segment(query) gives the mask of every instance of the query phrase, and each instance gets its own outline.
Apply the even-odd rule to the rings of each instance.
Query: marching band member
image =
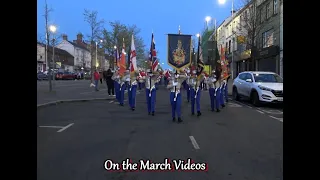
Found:
[[[145,82],[146,88],[146,92],[147,106],[149,116],[151,113],[153,117],[155,114],[155,110],[156,92],[155,83],[158,77],[158,72],[153,72],[149,69],[147,72],[148,74],[148,78],[146,78]]]
[[[225,108],[225,101],[224,103],[225,97],[226,96],[228,95],[225,95],[225,89],[228,89],[226,88],[227,84],[225,79],[223,79],[221,80],[220,93],[220,103],[223,109],[224,106]]]
[[[128,70],[123,74],[125,75],[120,75],[120,79],[119,92],[119,100],[120,106],[123,106],[124,104],[124,95],[126,88],[126,82],[130,81],[130,77],[129,70]]]
[[[215,88],[216,90],[215,85],[216,79],[215,74],[214,76],[215,71],[212,71],[212,74],[208,79],[209,92],[210,98],[211,111],[214,111],[215,103],[216,99],[217,101],[215,94],[216,96]],[[217,109],[219,108],[217,105]]]
[[[132,111],[136,110],[135,109],[136,101],[136,93],[138,81],[137,83],[137,77],[135,73],[134,75],[130,76],[129,79],[129,88],[128,93],[129,105]]]
[[[138,78],[139,76],[138,80],[139,78],[138,82],[139,90],[141,90],[144,86],[145,82],[144,84],[146,76],[144,72],[141,70],[139,70],[139,73]]]
[[[221,103],[221,94],[220,96],[221,90],[220,86],[221,82],[221,72],[218,67],[215,72],[216,81],[214,85],[215,85],[216,89],[215,87],[215,99],[217,112],[220,112],[220,108],[219,110]]]
[[[185,91],[186,89],[187,95],[187,101],[189,104],[190,98],[190,84],[189,86],[190,82],[190,70],[188,67],[186,70],[186,80],[183,82],[185,82],[184,87]]]
[[[191,112],[193,116],[194,114],[195,105],[196,103],[197,112],[197,116],[201,116],[200,106],[201,88],[201,82],[203,79],[204,78],[202,74],[198,76],[200,77],[198,79],[196,70],[193,70],[192,72],[192,76],[190,80],[190,85],[191,85],[190,89],[191,101]]]
[[[170,100],[172,111],[172,120],[175,121],[176,119],[176,115],[177,113],[179,123],[182,122],[181,115],[181,95],[180,90],[182,83],[186,78],[186,75],[184,74],[178,74],[177,70],[176,69],[176,73],[172,75],[172,77],[167,86],[167,90],[168,88],[171,92],[170,93]]]
[[[119,91],[120,85],[120,76],[118,72],[119,68],[117,69],[116,69],[112,77],[112,80],[114,80],[114,85],[116,97],[117,101],[120,102],[120,98],[119,94],[120,95]]]

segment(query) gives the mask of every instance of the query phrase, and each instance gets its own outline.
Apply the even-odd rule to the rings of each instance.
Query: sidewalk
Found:
[[[232,95],[232,91],[233,79],[230,78],[229,82],[228,80],[228,95]]]

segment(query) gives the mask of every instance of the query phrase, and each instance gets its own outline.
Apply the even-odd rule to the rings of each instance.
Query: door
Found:
[[[253,78],[251,74],[250,73],[246,73],[245,75],[245,79],[243,85],[243,95],[247,97],[250,97],[252,82],[253,82]],[[251,82],[246,82],[247,79],[251,79]]]
[[[243,95],[244,95],[244,86],[246,75],[248,73],[241,73],[239,76],[239,78],[237,78],[237,88],[238,94]]]

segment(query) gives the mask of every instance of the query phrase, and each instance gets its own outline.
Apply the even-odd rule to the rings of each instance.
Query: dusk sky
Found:
[[[167,38],[165,34],[178,32],[178,27],[180,24],[182,33],[193,35],[203,30],[205,26],[205,17],[210,16],[217,19],[218,25],[231,14],[231,0],[226,0],[225,5],[220,5],[217,0],[131,0],[123,0],[119,1],[105,0],[47,0],[48,6],[53,9],[50,15],[50,24],[56,25],[59,34],[63,33],[68,35],[68,39],[72,40],[76,39],[76,35],[79,31],[86,35],[90,32],[88,24],[84,20],[83,13],[85,9],[98,11],[99,18],[103,19],[107,22],[104,27],[109,30],[108,22],[118,20],[122,23],[131,25],[136,24],[141,30],[140,35],[144,40],[145,44],[149,49],[151,40],[151,34],[153,29],[156,44],[156,48],[159,52],[157,55],[161,62],[164,63],[163,68],[169,68],[166,57],[167,47]],[[37,0],[38,4],[37,11],[37,31],[38,36],[44,36],[45,32],[45,25],[44,12],[45,0]],[[234,0],[234,5],[235,9],[239,9],[243,5],[244,0]]]

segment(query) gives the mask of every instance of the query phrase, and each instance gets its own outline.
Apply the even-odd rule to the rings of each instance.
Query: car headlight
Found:
[[[261,86],[257,86],[262,90],[268,91],[272,91],[272,89]]]

